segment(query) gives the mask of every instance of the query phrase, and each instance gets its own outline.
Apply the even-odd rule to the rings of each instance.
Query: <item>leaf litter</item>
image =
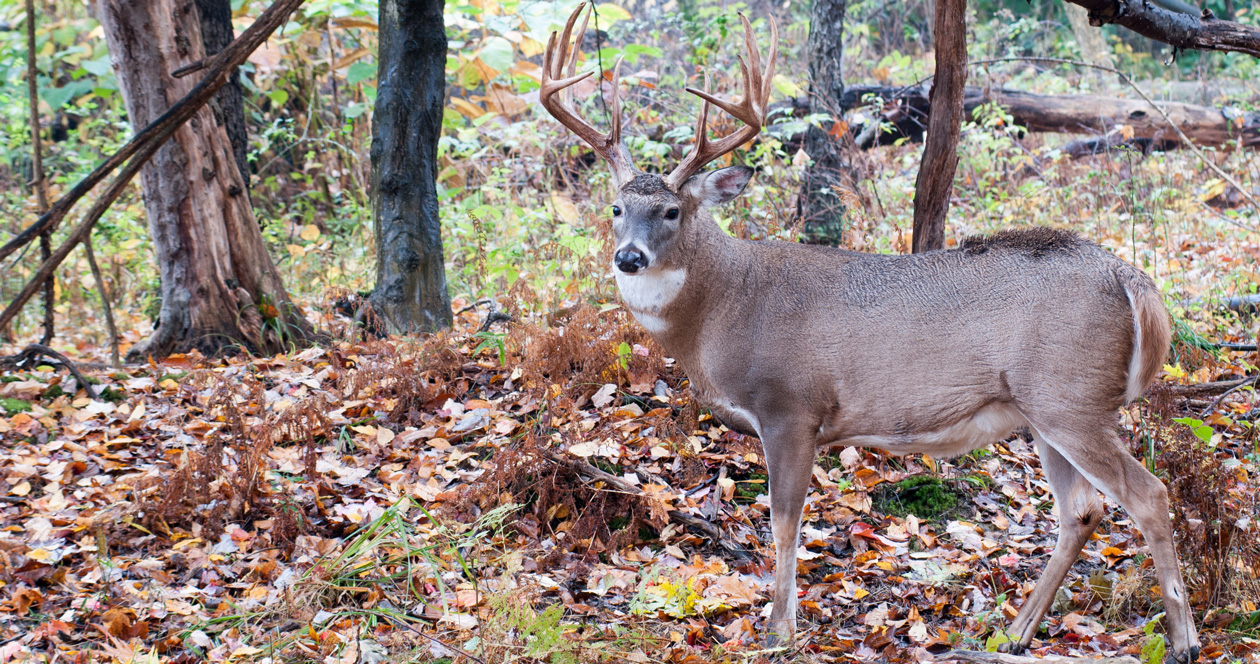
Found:
[[[758,442],[722,427],[689,397],[684,376],[622,310],[579,305],[548,326],[514,322],[496,345],[477,332],[476,312],[460,315],[455,331],[418,339],[337,341],[284,356],[211,360],[193,355],[99,374],[101,401],[49,367],[4,376],[0,397],[22,401],[0,418],[4,447],[0,661],[98,662],[592,662],[933,661],[951,648],[994,649],[1043,569],[1056,540],[1054,503],[1030,442],[1017,435],[989,449],[947,462],[846,447],[818,457],[799,550],[801,638],[790,651],[767,651],[758,643],[773,594],[766,472]],[[1158,396],[1121,419],[1135,452],[1171,483],[1183,560],[1203,631],[1204,661],[1254,660],[1258,641],[1255,438],[1238,403],[1194,426],[1173,422],[1186,405]],[[1129,654],[1149,660],[1162,650],[1159,598],[1149,557],[1128,515],[1108,501],[1109,515],[1055,599],[1032,651],[1065,655]],[[1199,359],[1204,380],[1238,368],[1228,354]],[[923,504],[939,493],[959,502],[937,513]],[[1209,447],[1194,434],[1207,425]]]

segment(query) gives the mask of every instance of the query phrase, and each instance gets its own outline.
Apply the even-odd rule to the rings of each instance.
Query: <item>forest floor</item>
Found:
[[[950,462],[845,447],[818,458],[799,555],[801,638],[786,653],[764,651],[757,638],[768,614],[773,556],[761,445],[719,425],[691,402],[682,376],[621,309],[611,306],[566,311],[552,328],[512,322],[478,333],[483,312],[473,307],[457,316],[456,330],[424,340],[334,341],[288,355],[211,360],[188,355],[118,370],[87,367],[99,399],[54,366],[31,367],[3,374],[0,524],[0,662],[629,662],[934,661],[952,648],[993,649],[1049,559],[1057,530],[1053,501],[1031,444],[1019,436]],[[1207,662],[1258,661],[1260,626],[1256,511],[1259,485],[1251,393],[1239,392],[1201,425],[1173,423],[1172,416],[1197,416],[1204,403],[1164,395],[1123,411],[1120,424],[1135,453],[1170,482]],[[1120,653],[1158,662],[1163,648],[1158,592],[1146,547],[1127,514],[1108,501],[1108,516],[1072,571],[1034,644],[1034,652],[1092,656]],[[1226,353],[1219,359],[1200,353],[1200,370],[1165,382],[1203,381],[1242,375],[1250,353]]]

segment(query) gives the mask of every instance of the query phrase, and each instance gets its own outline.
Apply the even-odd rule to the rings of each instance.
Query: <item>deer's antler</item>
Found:
[[[621,141],[621,114],[619,94],[619,76],[621,57],[615,64],[612,76],[612,90],[610,107],[611,125],[609,134],[602,134],[577,114],[572,105],[568,88],[590,76],[593,72],[575,75],[580,42],[585,32],[590,13],[584,18],[575,43],[570,45],[574,24],[587,6],[584,2],[570,16],[562,33],[552,32],[544,54],[543,69],[539,96],[542,104],[551,115],[594,149],[596,153],[609,162],[617,186],[624,185],[638,174],[628,150]]]
[[[771,32],[771,44],[764,72],[750,22],[741,11],[739,15],[744,27],[747,59],[739,58],[744,87],[744,97],[738,102],[723,101],[710,94],[707,72],[705,78],[705,90],[690,88],[685,90],[705,100],[697,121],[695,145],[685,158],[665,179],[670,188],[676,190],[689,178],[710,162],[746,143],[759,133],[764,124],[771,89],[778,42],[777,27],[773,17],[769,17]],[[746,125],[723,138],[710,142],[707,136],[707,119],[710,103],[742,122]]]

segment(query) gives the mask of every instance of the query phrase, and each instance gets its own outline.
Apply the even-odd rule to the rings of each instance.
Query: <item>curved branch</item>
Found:
[[[1201,16],[1171,11],[1146,0],[1065,0],[1088,10],[1091,25],[1100,26],[1110,23],[1124,27],[1149,38],[1186,50],[1210,50],[1243,53],[1260,59],[1260,27],[1217,19],[1206,9]]]

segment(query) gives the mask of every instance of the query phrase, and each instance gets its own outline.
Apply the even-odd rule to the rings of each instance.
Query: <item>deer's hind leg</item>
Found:
[[[1097,490],[1072,464],[1037,435],[1036,444],[1043,470],[1050,484],[1059,516],[1059,534],[1053,553],[1033,591],[1024,603],[1018,615],[1008,631],[1012,641],[1002,646],[1003,650],[1017,654],[1029,646],[1037,631],[1041,620],[1051,605],[1067,573],[1078,557],[1083,546],[1103,518],[1103,507]]]
[[[1166,487],[1124,448],[1115,430],[1114,420],[1108,422],[1101,418],[1087,433],[1081,433],[1079,418],[1072,426],[1052,426],[1052,422],[1074,422],[1069,417],[1042,419],[1030,418],[1038,438],[1069,461],[1074,468],[1100,490],[1118,502],[1131,516],[1147,542],[1154,560],[1166,615],[1167,635],[1171,643],[1169,660],[1189,664],[1197,659],[1200,647],[1174,546]]]

